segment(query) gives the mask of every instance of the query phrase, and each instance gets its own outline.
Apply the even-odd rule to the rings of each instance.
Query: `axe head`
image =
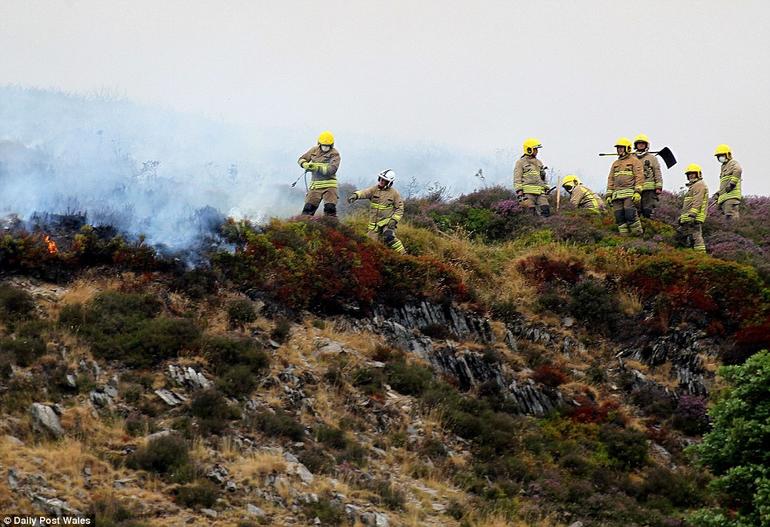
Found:
[[[672,151],[667,147],[665,147],[658,152],[657,151],[657,155],[661,157],[669,169],[677,163],[676,159]]]

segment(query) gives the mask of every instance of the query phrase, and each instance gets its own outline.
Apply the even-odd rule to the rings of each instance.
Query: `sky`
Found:
[[[770,179],[763,174],[764,149],[770,134],[770,46],[770,3],[765,0],[648,0],[644,2],[528,0],[457,2],[436,1],[286,0],[279,2],[236,0],[1,0],[0,5],[0,85],[18,85],[85,94],[104,94],[207,118],[253,131],[253,142],[286,142],[286,172],[296,171],[296,159],[325,128],[334,131],[341,154],[367,161],[355,164],[356,178],[391,165],[403,179],[422,172],[460,188],[481,167],[492,182],[509,184],[511,168],[525,138],[535,136],[545,145],[539,157],[558,174],[576,173],[597,190],[603,190],[611,159],[597,157],[600,151],[610,152],[618,136],[650,135],[653,149],[668,145],[681,163],[664,173],[665,188],[676,191],[684,184],[683,167],[692,161],[702,165],[709,188],[716,190],[719,166],[712,155],[716,144],[729,143],[744,169],[744,194],[770,194]],[[453,151],[447,164],[415,165],[389,154],[400,149]]]

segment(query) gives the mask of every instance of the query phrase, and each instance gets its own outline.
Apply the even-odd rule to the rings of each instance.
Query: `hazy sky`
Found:
[[[764,173],[765,149],[770,137],[770,1],[727,0],[617,2],[613,1],[478,1],[474,2],[329,0],[292,1],[200,0],[0,0],[0,83],[56,88],[81,93],[105,92],[264,130],[277,128],[308,133],[308,144],[295,145],[300,154],[323,128],[333,130],[344,158],[346,143],[400,145],[448,145],[490,158],[517,151],[526,136],[539,137],[545,147],[540,158],[563,174],[574,171],[602,190],[610,161],[595,154],[611,150],[617,136],[648,133],[655,147],[670,145],[681,163],[665,174],[667,189],[679,188],[684,180],[682,169],[688,162],[702,163],[710,188],[716,188],[718,166],[712,155],[716,143],[727,142],[744,168],[744,193],[770,194],[770,178]]]

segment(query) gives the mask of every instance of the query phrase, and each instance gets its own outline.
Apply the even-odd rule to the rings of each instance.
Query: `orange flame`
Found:
[[[44,240],[47,245],[47,247],[49,254],[54,255],[58,253],[58,248],[56,242],[47,235],[44,235]]]

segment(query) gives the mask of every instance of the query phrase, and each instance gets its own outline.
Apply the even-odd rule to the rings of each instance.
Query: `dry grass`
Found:
[[[269,474],[276,473],[282,474],[286,472],[287,466],[285,459],[279,454],[267,451],[262,451],[250,455],[236,458],[227,467],[231,475],[238,480],[258,480]]]
[[[642,312],[643,306],[640,295],[635,291],[628,289],[623,289],[619,291],[617,296],[620,308],[623,314],[630,317],[634,317]]]

